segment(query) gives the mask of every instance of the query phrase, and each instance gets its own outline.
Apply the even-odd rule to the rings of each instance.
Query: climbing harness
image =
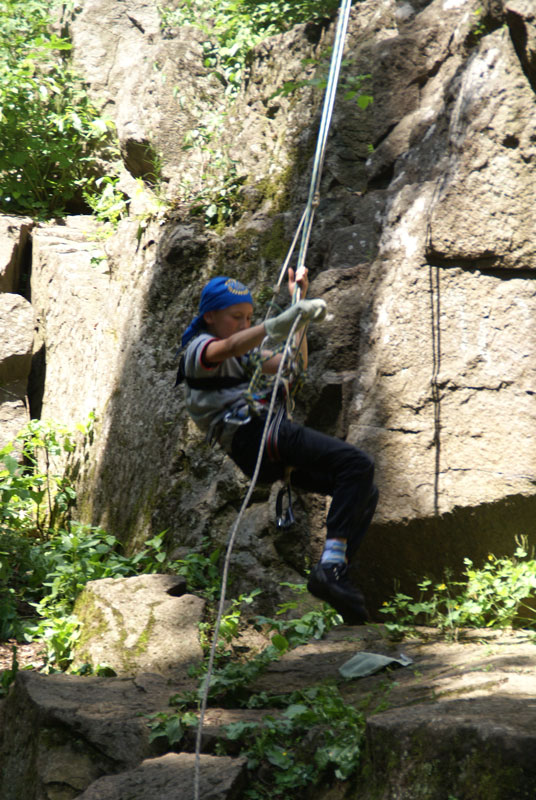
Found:
[[[321,176],[339,77],[352,0],[341,0],[328,79],[322,113],[307,204],[281,271],[267,314],[274,308],[274,299],[281,286],[296,245],[301,235],[296,271],[296,276],[305,265],[305,259],[316,209],[319,203],[319,192]],[[265,448],[271,428],[278,392],[283,383],[283,371],[294,347],[297,354],[302,342],[295,343],[295,335],[302,317],[298,315],[286,340],[273,386],[254,472],[249,487],[231,531],[224,561],[220,599],[208,663],[200,709],[196,740],[194,786],[194,800],[200,800],[200,758],[202,734],[217,644],[225,603],[230,560],[237,532],[256,485]],[[284,528],[293,522],[292,506],[290,502],[285,515],[282,510],[285,491],[290,499],[290,487],[288,482],[278,496],[279,501],[278,526]],[[297,302],[301,296],[297,286],[292,301]],[[254,374],[250,383],[253,396],[253,385],[258,376]],[[277,435],[272,439],[272,446],[277,447]],[[273,434],[277,434],[277,427],[272,429]],[[306,334],[303,327],[302,337]],[[259,350],[262,355],[262,344]]]

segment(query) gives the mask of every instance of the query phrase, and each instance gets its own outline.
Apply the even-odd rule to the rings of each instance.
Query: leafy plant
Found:
[[[271,643],[260,652],[242,661],[233,658],[232,650],[222,651],[210,678],[209,701],[217,701],[219,705],[242,706],[251,706],[251,691],[249,687],[271,662],[278,660],[285,652],[314,638],[319,638],[334,626],[340,623],[342,619],[325,603],[323,608],[313,613],[309,612],[300,618],[287,620],[257,616],[254,623],[268,635],[272,634]],[[201,678],[198,691],[177,694],[171,698],[169,703],[182,711],[199,706],[204,692],[206,677],[206,665],[202,665],[191,672]],[[245,601],[249,604],[257,593],[255,590],[251,595],[234,600],[231,604],[230,617],[232,622],[225,639],[229,645],[239,629],[235,615],[238,607]],[[296,607],[296,601],[291,601],[280,606],[279,613],[283,614]],[[282,584],[293,588],[298,595],[306,592],[305,584]]]
[[[206,224],[213,227],[231,223],[238,217],[240,210],[241,189],[246,176],[239,176],[234,161],[226,158],[220,152],[217,158],[211,164],[210,173],[203,176],[203,188],[192,196],[190,211],[193,215],[202,215]],[[224,172],[218,172],[218,166],[224,166]]]
[[[466,581],[453,581],[447,576],[443,582],[434,585],[427,577],[418,584],[421,594],[417,601],[402,593],[397,593],[391,601],[385,603],[381,611],[395,619],[386,623],[385,627],[393,636],[400,636],[417,624],[421,624],[436,627],[444,633],[453,634],[460,628],[471,627],[536,627],[536,619],[534,612],[536,605],[536,561],[529,557],[526,536],[516,540],[517,547],[512,557],[497,557],[491,554],[482,568],[476,570],[470,558],[464,558]]]
[[[198,722],[196,714],[192,712],[187,712],[181,715],[178,714],[170,715],[165,712],[160,712],[147,716],[150,732],[148,741],[152,742],[163,737],[168,744],[172,747],[180,743],[188,727],[196,727]]]
[[[26,638],[30,640],[39,640],[44,644],[45,665],[42,671],[47,672],[67,670],[72,660],[72,650],[80,634],[80,624],[78,619],[73,615],[66,616],[47,616],[34,625],[25,628]]]
[[[66,524],[75,500],[75,492],[66,472],[59,472],[55,467],[59,457],[68,457],[75,452],[75,433],[65,427],[34,419],[25,426],[13,442],[0,449],[0,533],[5,532],[21,531],[30,536],[46,536],[56,527]],[[91,438],[94,418],[91,414],[86,425],[77,426],[78,433],[83,437]]]
[[[253,0],[186,0],[177,8],[159,6],[163,29],[171,34],[174,28],[188,24],[199,28],[207,37],[203,46],[204,65],[213,72],[225,88],[225,93],[232,96],[238,93],[247,70],[247,55],[252,48],[266,37],[288,30],[295,25],[331,14],[338,7],[338,0],[294,0],[290,2],[278,0],[269,0],[260,3]]]
[[[267,715],[260,723],[236,723],[226,726],[226,736],[231,740],[239,740],[243,748],[240,752],[248,757],[248,769],[254,773],[254,777],[244,796],[252,800],[263,800],[267,798],[279,798],[285,800],[296,797],[296,792],[319,782],[322,777],[333,776],[341,780],[347,780],[358,767],[365,726],[363,714],[344,701],[336,687],[316,686],[279,699],[286,705],[280,716]],[[272,697],[267,699],[272,706],[277,699]]]
[[[70,650],[78,634],[78,623],[71,613],[77,596],[89,580],[170,570],[171,566],[165,550],[165,531],[146,542],[142,551],[132,556],[123,555],[118,540],[102,529],[74,521],[69,518],[77,495],[66,474],[60,474],[54,462],[56,457],[72,454],[75,449],[74,434],[65,428],[33,419],[23,430],[14,444],[7,445],[0,452],[0,639],[19,637],[44,639],[47,645],[49,663],[63,667],[68,663]],[[91,439],[94,419],[90,417],[87,426],[77,426],[80,433]]]
[[[173,565],[173,571],[177,574],[185,577],[189,591],[196,592],[212,603],[219,595],[221,588],[221,577],[219,565],[220,550],[216,549],[208,554],[205,552],[209,544],[208,540],[203,540],[201,547],[201,552],[190,552],[182,559],[174,560]]]
[[[0,210],[9,213],[28,213],[39,218],[62,213],[71,205],[80,205],[83,192],[95,193],[94,179],[99,173],[97,156],[114,152],[112,124],[100,114],[89,98],[83,82],[70,66],[67,57],[72,44],[49,30],[54,5],[40,0],[0,0],[0,142]]]
[[[116,227],[120,220],[128,215],[129,202],[123,193],[118,187],[119,178],[118,174],[99,177],[90,183],[87,188],[82,192],[84,198],[93,213],[100,222],[107,222]],[[99,192],[95,191],[98,188]]]
[[[305,643],[313,638],[318,639],[334,627],[343,622],[342,618],[332,607],[325,603],[320,608],[312,610],[297,618],[288,618],[283,616],[296,609],[298,605],[297,599],[293,599],[279,606],[276,618],[261,616],[256,617],[257,625],[267,627],[268,631],[273,632],[272,642],[281,652]],[[307,594],[306,584],[298,584],[282,583],[281,585],[292,589],[298,598]]]

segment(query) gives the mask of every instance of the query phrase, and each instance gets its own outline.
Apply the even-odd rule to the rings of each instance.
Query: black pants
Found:
[[[290,421],[284,418],[280,425],[277,444],[280,461],[271,461],[264,452],[258,482],[269,484],[284,479],[286,467],[292,467],[291,484],[303,490],[331,496],[332,500],[327,518],[327,538],[338,538],[347,540],[348,545],[347,554],[350,559],[357,549],[371,522],[378,499],[378,491],[374,483],[374,462],[366,453],[343,441]],[[233,438],[231,457],[244,473],[251,478],[254,472],[265,420],[256,416],[247,424],[239,427]]]

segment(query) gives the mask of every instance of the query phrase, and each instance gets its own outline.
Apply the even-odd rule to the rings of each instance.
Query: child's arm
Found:
[[[264,323],[239,331],[224,339],[216,339],[210,342],[206,348],[204,355],[207,362],[212,363],[218,363],[232,357],[237,357],[244,354],[260,344],[266,336]]]

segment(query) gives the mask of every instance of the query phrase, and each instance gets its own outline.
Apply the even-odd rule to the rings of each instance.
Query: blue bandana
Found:
[[[253,304],[253,300],[249,289],[242,283],[234,279],[226,277],[216,277],[209,281],[202,291],[198,316],[194,318],[184,333],[181,340],[181,346],[185,347],[191,339],[203,329],[204,323],[203,315],[209,311],[223,309],[235,304],[245,302]]]

